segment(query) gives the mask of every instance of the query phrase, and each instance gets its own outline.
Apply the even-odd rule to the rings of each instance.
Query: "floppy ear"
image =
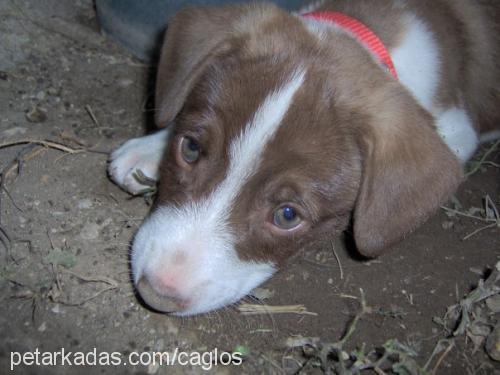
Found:
[[[364,124],[361,129],[362,178],[354,214],[354,237],[359,251],[365,256],[372,257],[379,255],[384,249],[400,240],[425,220],[446,199],[453,193],[462,179],[462,169],[457,158],[444,143],[436,131],[433,117],[426,111],[406,92],[392,91],[392,95],[378,101],[378,107],[370,117],[369,124]]]
[[[170,20],[161,52],[156,83],[156,93],[155,104],[156,110],[155,119],[158,127],[165,127],[173,120],[181,109],[188,94],[196,81],[210,62],[212,56],[230,48],[229,39],[232,32],[231,26],[244,10],[242,6],[226,6],[222,7],[189,7],[182,10]]]

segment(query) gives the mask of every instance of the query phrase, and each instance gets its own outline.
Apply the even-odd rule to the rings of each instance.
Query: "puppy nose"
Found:
[[[184,308],[181,300],[177,298],[169,296],[162,295],[157,292],[151,285],[147,278],[142,277],[137,284],[136,288],[145,303],[154,309],[161,312],[171,313],[180,311]]]

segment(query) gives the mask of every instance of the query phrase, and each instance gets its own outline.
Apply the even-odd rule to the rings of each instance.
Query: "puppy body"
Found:
[[[158,126],[167,128],[150,137],[129,141],[113,154],[109,172],[114,180],[128,191],[136,192],[142,188],[131,176],[138,167],[151,178],[159,178],[158,196],[154,208],[135,237],[132,253],[132,272],[139,291],[147,303],[160,310],[184,315],[204,312],[235,302],[269,277],[307,242],[341,233],[352,219],[355,241],[361,253],[374,257],[415,228],[452,193],[461,180],[461,164],[473,154],[482,133],[491,138],[500,122],[498,53],[500,33],[495,19],[499,8],[486,1],[400,1],[340,0],[316,4],[313,10],[328,10],[345,13],[369,27],[384,43],[391,54],[399,80],[387,73],[370,51],[346,31],[334,25],[284,12],[269,3],[215,8],[189,8],[179,13],[170,23],[162,53],[157,79],[156,118]],[[159,156],[167,144],[160,169]]]

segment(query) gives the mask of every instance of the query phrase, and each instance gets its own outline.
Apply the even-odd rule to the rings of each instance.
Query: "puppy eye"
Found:
[[[201,150],[199,145],[196,141],[189,137],[183,137],[181,141],[181,145],[180,149],[182,157],[185,162],[190,164],[194,163],[199,159]]]
[[[295,228],[302,222],[301,218],[294,207],[288,205],[284,205],[275,210],[273,216],[273,220],[275,225],[281,229],[288,230]]]

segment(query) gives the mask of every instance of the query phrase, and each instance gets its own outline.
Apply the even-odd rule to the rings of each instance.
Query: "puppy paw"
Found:
[[[108,173],[112,180],[124,190],[134,195],[138,194],[151,187],[150,185],[144,184],[139,181],[136,176],[142,173],[146,179],[156,181],[158,178],[158,171],[162,156],[168,140],[167,130],[163,130],[148,136],[132,139],[126,142],[112,153],[109,158]]]

